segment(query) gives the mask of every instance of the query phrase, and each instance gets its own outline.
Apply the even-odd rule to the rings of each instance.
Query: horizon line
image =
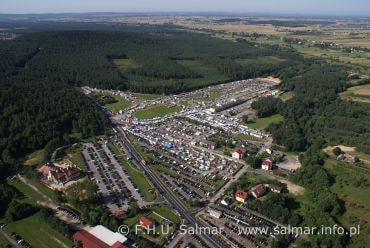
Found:
[[[72,11],[64,12],[38,12],[8,13],[4,13],[0,12],[0,15],[60,15],[75,14],[73,15],[82,14],[132,14],[130,15],[137,14],[144,14],[148,15],[153,14],[161,14],[165,15],[176,14],[204,14],[225,15],[229,14],[234,15],[263,15],[294,16],[294,17],[301,16],[314,17],[312,16],[321,17],[370,17],[370,14],[342,14],[344,13],[339,14],[329,13],[294,13],[272,12],[258,12],[260,11],[252,12],[253,11],[248,12],[240,11],[183,11],[179,10],[177,11],[88,11],[86,12],[82,11],[70,12]]]

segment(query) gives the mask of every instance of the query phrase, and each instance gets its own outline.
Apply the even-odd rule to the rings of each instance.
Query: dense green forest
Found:
[[[282,49],[277,46],[260,46],[241,40],[235,42],[214,38],[204,35],[175,31],[163,31],[157,30],[156,32],[128,31],[123,32],[103,31],[66,31],[44,32],[24,34],[14,41],[3,42],[1,52],[4,57],[0,63],[0,68],[7,71],[7,76],[19,67],[24,67],[24,74],[34,79],[43,78],[76,86],[85,85],[102,88],[130,89],[136,91],[155,93],[177,93],[232,79],[250,78],[257,76],[276,74],[283,68],[293,65],[295,59],[301,57],[292,50]],[[281,63],[271,64],[252,64],[245,65],[234,60],[252,60],[261,56],[274,56],[281,59]],[[209,74],[217,74],[220,76],[213,77]]]

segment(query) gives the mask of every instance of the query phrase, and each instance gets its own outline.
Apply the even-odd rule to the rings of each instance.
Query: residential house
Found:
[[[248,193],[244,191],[240,190],[237,190],[235,193],[235,197],[236,201],[244,203],[247,199],[248,197]]]

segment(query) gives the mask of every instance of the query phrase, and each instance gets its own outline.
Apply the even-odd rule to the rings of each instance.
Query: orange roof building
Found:
[[[235,193],[235,199],[239,202],[240,202],[244,203],[248,198],[248,193],[244,191],[240,190],[237,190]]]

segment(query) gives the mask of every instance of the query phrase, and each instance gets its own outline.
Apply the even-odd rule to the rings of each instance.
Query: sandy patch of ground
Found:
[[[343,152],[351,152],[355,151],[355,147],[343,146],[344,145],[339,145],[337,146],[329,146],[323,149],[325,153],[329,154],[332,153],[332,152],[335,147],[339,147]]]
[[[271,76],[263,78],[256,78],[259,79],[264,80],[268,80],[273,82],[277,84],[280,84],[281,82],[282,81],[278,78],[275,78]]]
[[[278,167],[286,170],[293,171],[299,169],[301,167],[301,163],[299,162],[298,155],[294,155],[286,154],[284,161],[276,165],[278,166]]]
[[[304,189],[303,187],[293,183],[287,180],[283,179],[279,179],[279,181],[287,185],[287,188],[289,192],[295,195],[299,195],[304,193]]]

